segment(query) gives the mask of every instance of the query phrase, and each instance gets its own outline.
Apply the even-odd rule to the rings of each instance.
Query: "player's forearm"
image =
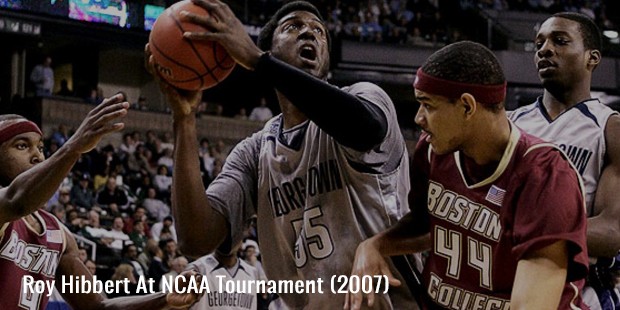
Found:
[[[138,296],[122,297],[110,299],[103,300],[101,309],[110,310],[128,310],[151,309],[172,309],[167,305],[166,298],[166,293],[157,293],[151,294]]]
[[[567,277],[568,251],[565,241],[559,241],[551,245],[527,254],[518,263],[511,298],[511,309],[557,309],[560,302],[562,293]]]
[[[608,217],[601,215],[599,215],[594,217],[588,218],[587,229],[587,237],[588,255],[592,257],[613,257],[617,255],[620,250],[620,230],[618,227],[618,219]]]
[[[58,188],[81,154],[72,151],[65,147],[61,147],[57,152],[48,159],[36,165],[32,168],[22,173],[14,179],[8,187],[1,189],[5,193],[1,197],[2,212],[5,218],[4,221],[8,221],[31,213],[42,207],[52,196]]]
[[[410,214],[408,214],[393,226],[387,230],[371,238],[373,243],[383,256],[390,256],[403,255],[422,252],[430,248],[431,246],[430,233],[420,233],[411,228],[415,224]]]
[[[381,142],[387,133],[387,117],[379,108],[372,103],[363,100],[283,62],[265,53],[260,59],[256,69],[257,74],[267,80],[309,118],[343,145],[362,151],[367,150]]]
[[[200,171],[198,144],[195,117],[191,115],[174,121],[174,129],[175,137],[173,179],[171,196],[172,204],[171,204],[179,239],[180,246],[184,253],[191,256],[199,256],[210,252],[218,246],[224,236],[221,232],[221,223],[215,221],[214,212],[208,202]]]

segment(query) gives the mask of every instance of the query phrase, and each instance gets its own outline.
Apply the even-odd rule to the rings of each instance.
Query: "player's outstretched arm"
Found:
[[[512,309],[518,310],[523,309],[557,309],[559,305],[561,296],[567,277],[568,253],[567,245],[565,239],[554,243],[541,249],[532,251],[525,254],[523,259],[518,262],[513,288],[510,305]]]
[[[198,300],[202,296],[193,292],[184,294],[170,293],[154,293],[146,295],[135,296],[107,299],[102,295],[94,293],[70,293],[68,287],[63,291],[62,282],[62,277],[76,277],[83,278],[88,282],[93,283],[93,277],[79,258],[77,244],[71,233],[64,228],[67,243],[65,251],[60,260],[56,275],[56,287],[68,304],[74,309],[81,309],[88,310],[92,309],[121,310],[134,310],[143,309],[147,310],[162,309],[185,309]]]
[[[617,255],[620,250],[620,201],[617,197],[616,193],[620,187],[620,116],[612,116],[609,119],[605,129],[606,151],[606,163],[599,181],[594,202],[594,212],[595,216],[589,218],[587,226],[587,238],[588,254],[592,257],[613,257]]]
[[[145,65],[147,69],[156,79],[160,85],[160,89],[165,96],[172,112],[174,136],[174,155],[173,178],[171,198],[171,205],[181,250],[185,255],[197,257],[207,254],[215,250],[225,238],[228,233],[227,222],[220,213],[213,211],[208,201],[200,172],[200,168],[196,122],[197,107],[200,102],[202,93],[198,91],[184,91],[175,88],[160,78],[154,69],[154,64],[148,44],[145,47]]]
[[[120,96],[115,96],[105,100],[99,105],[89,112],[82,123],[72,137],[54,154],[50,158],[35,165],[15,178],[9,186],[0,189],[0,223],[5,223],[27,215],[35,211],[48,201],[76,162],[81,154],[90,151],[98,144],[102,137],[112,132],[119,131],[125,126],[122,122],[117,122],[120,117],[126,115],[129,104],[121,101]]]

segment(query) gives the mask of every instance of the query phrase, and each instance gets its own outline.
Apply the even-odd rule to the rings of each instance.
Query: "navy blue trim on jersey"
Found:
[[[600,102],[598,99],[592,98],[583,101],[564,111],[558,115],[555,119],[557,119],[570,110],[574,108],[579,110],[585,116],[593,120],[597,126],[597,127],[601,128],[596,118],[589,110],[586,104],[587,102],[595,100]],[[540,111],[544,118],[550,123],[554,122],[554,119],[551,119],[542,101],[542,96],[537,98],[535,105]],[[533,110],[528,110],[530,111],[525,111],[519,114],[515,119],[515,121],[520,117],[532,111]]]
[[[593,100],[595,99],[591,99],[582,102],[575,106],[579,111],[587,117],[593,120],[597,126],[598,127],[600,128],[600,125],[597,120],[596,116],[593,115],[589,110],[586,104],[584,104],[588,101]]]
[[[542,96],[541,96],[537,98],[536,105],[545,119],[546,119],[548,123],[552,123],[554,121],[549,115],[546,109],[546,108],[542,102]],[[563,111],[558,117],[564,113]]]
[[[539,97],[536,102],[535,106],[532,108],[528,110],[526,110],[520,113],[515,117],[513,121],[515,121],[515,122],[521,117],[525,115],[531,113],[529,112],[535,111],[538,107],[540,97]]]

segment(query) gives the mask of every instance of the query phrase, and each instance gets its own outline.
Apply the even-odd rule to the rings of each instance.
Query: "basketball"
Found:
[[[210,88],[221,82],[231,73],[235,66],[235,62],[218,42],[211,41],[191,41],[183,38],[183,33],[187,31],[194,32],[202,32],[206,30],[202,27],[180,20],[180,12],[184,10],[201,15],[208,15],[207,11],[188,0],[183,0],[167,8],[157,19],[154,24],[149,37],[149,47],[154,59],[154,65],[160,76],[169,83],[180,89],[196,91]]]

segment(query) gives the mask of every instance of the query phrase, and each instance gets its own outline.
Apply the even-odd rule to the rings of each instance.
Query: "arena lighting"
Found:
[[[604,30],[603,33],[603,35],[610,39],[617,39],[619,36],[617,31],[615,30]]]

